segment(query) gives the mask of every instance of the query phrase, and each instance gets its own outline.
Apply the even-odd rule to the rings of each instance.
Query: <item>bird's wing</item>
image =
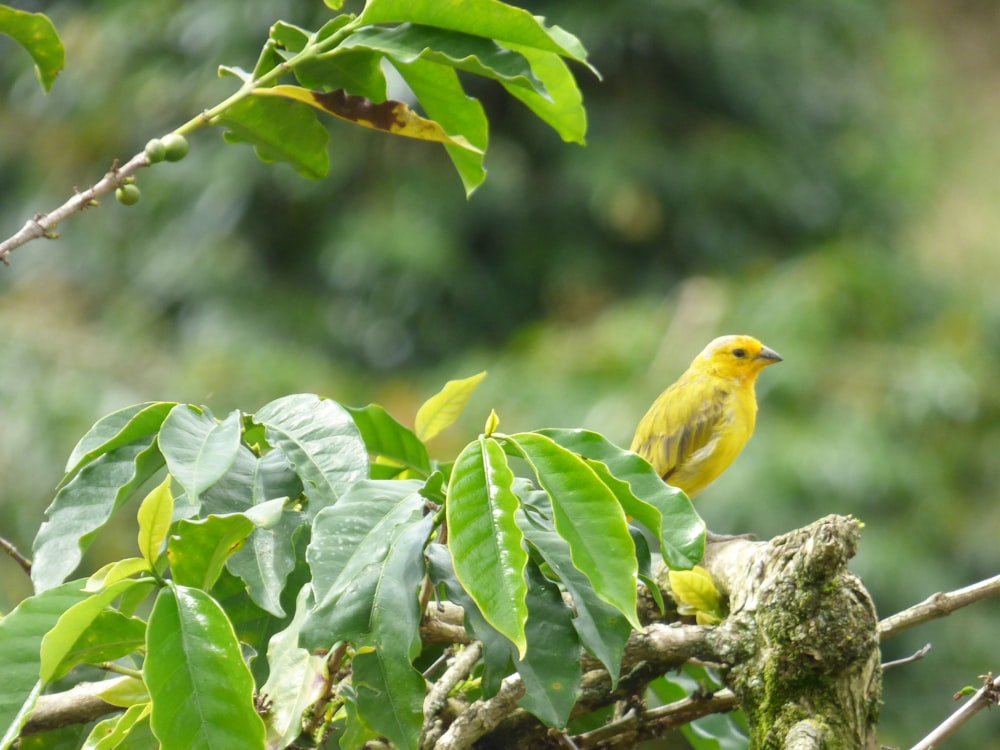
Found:
[[[724,420],[729,393],[719,385],[700,384],[689,384],[685,391],[685,398],[671,398],[669,393],[664,394],[664,402],[651,418],[651,422],[642,433],[645,439],[633,449],[648,460],[664,480],[668,481],[673,473],[690,457],[710,443],[717,434],[720,422]]]

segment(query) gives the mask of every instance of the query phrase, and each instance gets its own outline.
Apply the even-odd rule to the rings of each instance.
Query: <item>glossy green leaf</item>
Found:
[[[430,578],[437,587],[444,587],[446,599],[463,607],[465,626],[471,636],[482,643],[484,669],[481,680],[481,687],[484,697],[489,698],[496,694],[504,677],[511,673],[512,660],[517,657],[517,652],[511,641],[502,635],[485,620],[475,603],[462,586],[455,575],[451,556],[444,544],[432,543],[426,547],[426,556]]]
[[[168,539],[167,552],[173,579],[179,584],[208,590],[214,585],[229,557],[237,551],[255,528],[254,523],[243,514],[230,514],[223,516],[212,515],[200,520],[182,520],[177,522],[174,533]]]
[[[124,579],[93,595],[68,607],[61,615],[58,620],[44,636],[39,652],[40,658],[40,669],[39,673],[43,683],[49,683],[59,679],[83,659],[78,658],[84,635],[89,632],[92,638],[100,639],[102,634],[93,632],[92,625],[109,604],[127,590],[137,585],[145,585],[131,579]]]
[[[31,13],[0,5],[0,34],[8,35],[25,48],[34,60],[39,80],[46,92],[50,91],[59,73],[65,66],[65,51],[56,29],[48,17],[41,13]]]
[[[544,83],[537,77],[524,56],[501,46],[491,39],[441,28],[406,23],[393,27],[365,27],[351,34],[340,44],[342,48],[359,48],[375,50],[401,63],[410,63],[418,59],[423,59],[477,75],[503,82],[507,85],[532,91],[542,96],[548,96]]]
[[[365,644],[373,646],[373,650],[358,653],[352,662],[352,683],[356,692],[358,709],[368,725],[388,738],[397,748],[416,750],[423,722],[423,702],[426,692],[425,679],[411,664],[420,651],[419,629],[421,614],[418,598],[419,588],[424,575],[423,549],[433,525],[433,516],[426,516],[397,535],[388,551],[384,565],[379,572],[372,610],[369,634],[362,640]]]
[[[534,565],[528,565],[529,590],[528,599],[529,616],[526,629],[528,644],[527,653],[515,665],[525,685],[526,693],[517,703],[550,726],[558,728],[564,727],[575,704],[582,674],[581,661],[581,646],[572,622],[572,612],[563,600],[558,587],[545,579]]]
[[[261,684],[268,677],[266,651],[270,638],[284,627],[286,620],[276,618],[257,606],[247,594],[245,582],[224,568],[209,594],[223,609],[238,637],[248,658],[256,684]],[[294,595],[299,590],[295,589],[286,601],[287,605],[294,606]],[[304,545],[300,552],[304,553]]]
[[[369,453],[389,460],[401,466],[414,470],[422,476],[427,476],[431,470],[429,457],[425,446],[412,431],[401,424],[388,414],[382,406],[371,404],[362,408],[347,408],[359,430]]]
[[[310,41],[311,33],[301,27],[279,20],[272,25],[269,31],[269,37],[281,48],[292,54],[300,52]]]
[[[537,116],[556,131],[564,141],[584,145],[587,129],[587,117],[582,95],[574,77],[563,59],[556,53],[511,44],[510,48],[521,53],[529,61],[537,78],[543,82],[547,95],[543,95],[540,91],[511,84],[505,81],[500,81],[508,93],[521,101]]]
[[[360,19],[365,24],[408,22],[441,28],[497,40],[502,44],[508,42],[559,54],[589,66],[585,50],[579,40],[559,27],[546,25],[544,18],[532,15],[527,11],[496,0],[465,0],[461,3],[443,3],[438,0],[368,0]]]
[[[472,150],[445,143],[444,146],[463,183],[467,196],[471,195],[486,179],[484,160],[488,142],[488,121],[482,105],[477,99],[467,96],[454,69],[419,59],[411,63],[394,62],[394,66],[418,99],[425,112],[447,132],[461,134],[477,150]],[[457,401],[453,417],[451,410],[442,411],[438,417],[443,423],[440,427],[430,421],[426,434],[422,430],[426,427],[418,419],[417,434],[424,440],[429,440],[450,424],[465,405],[466,397]],[[467,380],[475,380],[468,392],[472,390],[485,373]],[[461,396],[461,388],[455,394]]]
[[[208,413],[190,405],[180,404],[172,410],[163,423],[158,440],[170,473],[187,494],[190,502],[197,505],[201,493],[221,478],[229,469],[235,460],[240,446],[241,430],[241,414],[235,410],[225,420],[218,422]]]
[[[320,179],[329,172],[329,157],[327,152],[328,130],[319,122],[312,108],[290,99],[251,96],[241,100],[227,109],[217,123],[228,129],[224,136],[228,143],[247,143],[253,146],[258,158],[265,163],[287,162],[300,174],[310,179]]]
[[[138,724],[148,719],[151,707],[149,703],[129,707],[124,714],[114,716],[99,722],[95,725],[81,749],[82,750],[115,750],[129,735]]]
[[[376,102],[386,101],[387,95],[387,87],[385,73],[382,67],[382,55],[372,50],[360,49],[345,50],[339,47],[328,53],[301,62],[294,67],[294,73],[297,80],[303,87],[314,90],[327,91],[342,89],[351,94],[361,96]]]
[[[599,434],[585,430],[569,429],[547,429],[538,431],[574,452],[605,465],[608,471],[601,472],[627,513],[644,525],[661,540],[663,558],[672,568],[688,569],[701,560],[704,553],[705,537],[705,524],[696,512],[689,498],[681,491],[664,483],[649,464],[635,454],[618,447]],[[607,474],[612,475],[618,482],[608,481]]]
[[[281,398],[262,407],[254,417],[254,421],[265,425],[269,440],[280,449],[294,467],[303,484],[305,494],[309,500],[308,511],[312,517],[321,509],[334,504],[345,490],[368,475],[367,449],[350,414],[336,402],[310,394],[299,394]]]
[[[418,520],[423,516],[424,499],[419,492],[423,483],[415,480],[365,480],[356,483],[336,504],[321,511],[314,520],[311,539],[306,555],[312,574],[312,584],[316,603],[303,624],[302,643],[309,650],[328,647],[338,640],[357,640],[370,629],[371,614],[379,581],[378,576],[400,527]]]
[[[151,568],[155,564],[162,551],[173,516],[174,503],[170,485],[172,483],[168,474],[159,485],[149,492],[140,505],[137,515],[138,527],[137,541],[140,552]]]
[[[37,590],[43,590],[59,584],[78,566],[84,552],[107,521],[133,494],[144,483],[163,467],[164,461],[156,445],[154,436],[148,435],[139,441],[116,447],[85,465],[57,494],[53,502],[46,511],[47,519],[41,526],[33,544],[32,579]]]
[[[634,627],[641,628],[637,615],[637,565],[635,547],[629,532],[624,512],[616,497],[595,472],[576,454],[539,433],[520,433],[509,438],[530,464],[542,488],[550,495],[556,532],[568,542],[573,565],[586,575],[598,597],[620,610]]]
[[[523,576],[528,557],[523,545],[523,535],[514,518],[520,502],[512,490],[514,478],[502,449],[494,438],[482,437],[467,446],[456,461],[449,484],[446,501],[448,544],[457,577],[489,623],[513,642],[522,656],[526,648],[525,633],[527,585]]]
[[[78,443],[74,448],[67,462],[66,471],[68,475],[61,484],[67,483],[73,474],[85,464],[106,453],[120,447],[157,433],[169,413],[177,404],[173,402],[147,402],[128,407],[109,414],[98,421]]]
[[[0,738],[0,749],[5,750],[17,739],[20,730],[34,706],[42,686],[40,650],[43,638],[55,625],[66,610],[89,596],[83,589],[83,581],[73,581],[46,590],[24,600],[0,621],[0,662],[3,666],[3,679],[0,683],[0,727],[5,727]]]
[[[253,697],[254,685],[232,626],[221,607],[204,591],[179,585],[173,585],[161,590],[149,619],[146,657],[143,670],[152,700],[152,726],[154,734],[164,747],[191,750],[241,748],[264,748],[265,727],[254,706]]]
[[[301,627],[306,615],[309,587],[303,587],[297,598],[294,617],[286,628],[271,638],[267,650],[269,678],[260,691],[262,698],[268,701],[270,707],[265,718],[268,746],[274,748],[287,748],[298,736],[302,728],[302,714],[314,703],[321,698],[326,687],[327,669],[326,659],[322,656],[316,656],[298,645]]]
[[[486,377],[486,370],[462,379],[449,380],[440,391],[423,403],[418,410],[415,419],[415,431],[418,438],[425,442],[432,439],[454,423],[464,409],[468,401],[481,381]],[[485,148],[485,140],[481,146]]]
[[[294,537],[309,523],[305,514],[286,511],[274,528],[258,528],[253,531],[246,543],[231,556],[227,563],[228,569],[244,581],[251,597],[256,604],[276,617],[284,617],[285,613],[281,599],[288,577],[296,565]]]
[[[555,530],[551,516],[551,507],[546,493],[535,492],[524,501],[532,506],[531,510],[524,508],[518,515],[518,521],[529,543],[534,546],[557,575],[572,598],[576,614],[572,622],[584,646],[606,666],[613,684],[617,684],[624,649],[633,628],[619,610],[597,597],[588,579],[573,564],[568,543]]]

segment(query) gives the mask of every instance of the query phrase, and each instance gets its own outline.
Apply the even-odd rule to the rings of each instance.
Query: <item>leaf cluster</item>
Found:
[[[616,682],[626,640],[638,623],[637,588],[657,554],[674,568],[691,568],[704,552],[704,527],[685,495],[661,482],[649,464],[594,433],[567,429],[500,434],[496,419],[448,465],[431,460],[424,443],[451,423],[483,376],[452,382],[420,408],[412,431],[376,405],[353,409],[309,393],[283,397],[250,414],[235,411],[220,420],[203,407],[169,402],[141,403],[103,417],[80,441],[68,459],[67,472],[35,540],[31,575],[37,591],[0,622],[0,656],[10,669],[0,692],[4,748],[14,742],[42,691],[95,665],[127,675],[102,697],[124,711],[94,726],[85,747],[119,748],[151,733],[164,747],[210,747],[224,741],[244,747],[286,747],[303,736],[352,748],[381,735],[400,748],[417,748],[424,722],[424,700],[435,681],[431,665],[450,644],[423,642],[422,628],[437,610],[430,597],[462,605],[465,636],[483,642],[481,663],[456,690],[466,699],[492,696],[504,678],[517,672],[527,687],[521,706],[550,726],[564,727],[577,700],[583,649],[603,664]],[[132,511],[137,517],[136,555],[109,563],[85,579],[67,580],[113,517]]]

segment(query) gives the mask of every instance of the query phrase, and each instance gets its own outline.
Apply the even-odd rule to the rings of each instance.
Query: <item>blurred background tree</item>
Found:
[[[522,4],[582,37],[604,81],[578,70],[591,122],[586,149],[566,145],[496,90],[476,84],[493,125],[486,183],[469,202],[441,149],[333,124],[330,178],[311,183],[284,166],[261,166],[247,148],[223,146],[217,132],[198,133],[187,161],[141,175],[142,203],[131,211],[112,203],[64,224],[59,242],[27,246],[0,273],[0,403],[0,529],[27,550],[73,444],[98,417],[141,400],[177,400],[251,410],[284,393],[311,391],[360,404],[377,400],[403,421],[447,378],[490,370],[461,430],[440,439],[440,457],[450,457],[495,406],[508,430],[584,425],[624,444],[648,404],[717,333],[752,332],[787,358],[762,379],[757,435],[736,465],[698,501],[711,529],[772,536],[831,512],[856,514],[868,527],[856,565],[883,614],[998,572],[1000,456],[1000,308],[993,281],[999,271],[996,162],[1000,154],[996,9],[975,4],[861,2],[824,3],[542,0]],[[4,236],[101,175],[115,155],[124,158],[231,90],[213,74],[219,63],[251,67],[275,9],[264,0],[79,4],[69,0],[16,5],[50,15],[67,45],[67,67],[49,97],[41,95],[27,56],[0,37],[0,227]],[[914,742],[952,710],[950,695],[996,665],[995,638],[1000,606],[980,605],[890,642],[886,659],[904,656],[930,640],[935,648],[922,662],[887,673],[882,743]],[[988,715],[952,741],[954,747],[979,747],[996,733],[998,718]],[[2,611],[26,593],[12,562],[0,560]],[[326,10],[315,2],[281,10],[287,20],[310,25]],[[133,538],[105,539],[108,556],[131,554]]]

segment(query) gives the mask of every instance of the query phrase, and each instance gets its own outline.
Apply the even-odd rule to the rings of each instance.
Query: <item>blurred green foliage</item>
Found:
[[[314,391],[359,404],[377,400],[403,421],[448,378],[490,371],[461,428],[439,438],[440,457],[452,457],[496,406],[506,432],[548,426],[585,426],[626,445],[637,418],[708,340],[720,333],[751,332],[785,355],[785,362],[763,374],[758,431],[740,460],[698,501],[711,529],[772,536],[828,513],[852,513],[868,524],[856,565],[883,615],[998,572],[1000,456],[1000,310],[992,281],[1000,270],[993,161],[1000,154],[997,56],[976,9],[860,2],[823,3],[550,0],[525,5],[581,37],[605,80],[577,69],[591,121],[587,148],[565,145],[495,87],[475,84],[492,122],[488,181],[469,202],[441,149],[332,124],[331,176],[314,184],[283,167],[258,164],[250,149],[223,145],[217,131],[194,135],[189,159],[140,174],[143,201],[134,209],[108,204],[65,223],[61,241],[23,247],[0,273],[0,404],[0,530],[27,550],[72,445],[94,420],[116,408],[148,398],[252,409],[283,393]],[[217,64],[251,65],[273,19],[311,26],[325,12],[320,2],[279,8],[262,0],[79,4],[68,1],[43,4],[67,43],[67,69],[43,97],[27,57],[0,38],[0,225],[4,237],[158,135],[224,97],[232,83],[214,76]],[[935,646],[924,661],[886,673],[883,744],[911,744],[954,709],[950,695],[995,665],[996,604],[985,604],[888,641],[885,658],[899,658],[929,641]],[[978,747],[995,735],[997,718],[988,714],[951,741],[954,748]],[[2,560],[4,607],[25,593],[11,562]],[[134,554],[130,532],[110,541],[108,556]]]

